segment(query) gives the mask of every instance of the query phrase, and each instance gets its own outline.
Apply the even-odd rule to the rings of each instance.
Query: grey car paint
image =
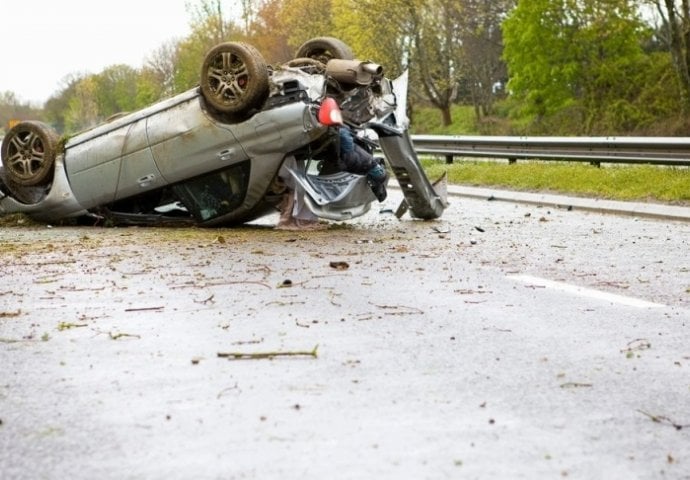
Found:
[[[53,220],[57,218],[86,214],[89,209],[194,177],[251,158],[252,162],[248,192],[243,205],[231,215],[236,218],[251,210],[265,193],[266,178],[274,178],[287,152],[307,143],[322,134],[326,127],[318,124],[309,104],[303,102],[291,103],[257,113],[248,120],[238,124],[225,124],[213,118],[205,109],[197,89],[193,89],[161,103],[72,137],[66,144],[64,153],[56,164],[56,177],[48,193],[41,201],[31,204],[22,203],[7,195],[0,202],[1,213],[22,212],[41,220]],[[237,132],[243,143],[239,142],[233,131]]]
[[[57,156],[52,183],[46,187],[25,188],[28,193],[20,201],[0,188],[0,213],[24,212],[39,220],[49,221],[86,214],[95,208],[193,179],[205,174],[245,162],[251,161],[245,198],[230,212],[198,223],[209,225],[246,221],[261,214],[260,205],[284,161],[294,151],[321,137],[328,129],[315,118],[318,102],[325,96],[326,80],[323,74],[309,74],[298,68],[284,67],[273,71],[270,78],[271,98],[280,97],[287,82],[297,83],[304,94],[297,100],[268,105],[242,121],[228,122],[208,110],[198,87],[144,109],[75,135],[66,142],[63,154]],[[420,165],[406,129],[404,102],[408,84],[404,77],[394,82],[382,79],[382,93],[370,99],[372,115],[369,133],[376,131],[381,148],[401,185],[411,214],[423,219],[436,218],[442,214],[445,202],[433,189]],[[303,165],[302,169],[289,170],[307,193],[306,203],[316,216],[333,220],[347,220],[366,213],[375,199],[365,177],[341,172],[326,176],[311,172]]]

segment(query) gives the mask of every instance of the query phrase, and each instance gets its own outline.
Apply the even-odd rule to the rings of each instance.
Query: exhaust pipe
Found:
[[[353,60],[331,59],[326,66],[326,74],[338,81],[342,83],[361,85],[367,85],[371,84],[373,80],[383,77],[383,66],[367,61]]]

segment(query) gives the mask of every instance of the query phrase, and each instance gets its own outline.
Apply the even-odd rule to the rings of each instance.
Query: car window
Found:
[[[223,170],[201,176],[174,186],[173,189],[190,212],[200,221],[205,221],[228,214],[240,206],[245,198],[249,181],[250,161],[245,161]]]

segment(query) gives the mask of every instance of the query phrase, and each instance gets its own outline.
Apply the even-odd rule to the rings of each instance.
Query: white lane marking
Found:
[[[540,287],[549,288],[565,292],[628,306],[642,308],[664,308],[666,305],[651,302],[631,297],[624,296],[564,283],[527,275],[509,275],[507,278],[535,286]]]

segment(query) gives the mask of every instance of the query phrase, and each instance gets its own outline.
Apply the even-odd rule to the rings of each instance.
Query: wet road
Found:
[[[316,232],[277,232],[263,225],[234,230],[110,229],[18,227],[0,229],[0,479],[279,478],[578,478],[690,478],[690,224],[456,198],[442,220],[434,222],[399,221],[387,213],[373,212],[361,221]],[[309,353],[318,345],[316,358],[306,355],[260,359],[219,358],[218,353]],[[396,208],[392,198],[384,208]]]

